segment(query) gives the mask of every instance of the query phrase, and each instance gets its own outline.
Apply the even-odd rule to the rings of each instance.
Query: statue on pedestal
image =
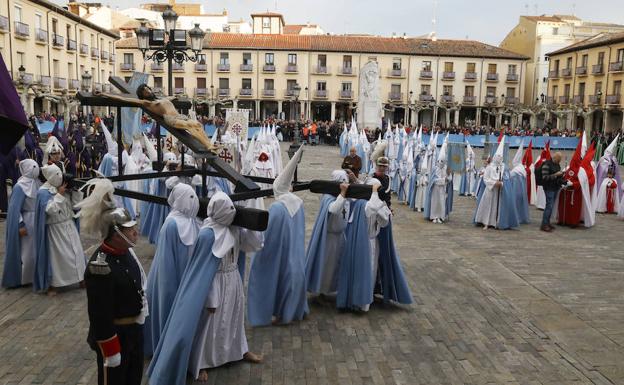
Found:
[[[360,72],[360,83],[358,101],[358,125],[362,128],[368,127],[374,129],[380,125],[382,114],[382,106],[379,87],[379,64],[375,61],[368,61],[362,68]]]

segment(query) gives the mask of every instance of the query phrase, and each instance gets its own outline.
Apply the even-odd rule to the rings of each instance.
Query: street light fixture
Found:
[[[81,76],[81,82],[82,88],[84,91],[88,91],[91,87],[91,83],[92,75],[87,71],[85,71]]]
[[[173,61],[180,64],[186,61],[197,62],[200,53],[202,49],[205,32],[200,28],[199,24],[195,24],[194,28],[188,31],[181,29],[175,29],[178,16],[170,5],[162,14],[165,29],[148,29],[145,23],[141,23],[141,26],[134,31],[137,37],[137,45],[142,54],[145,61],[152,60],[158,63],[168,62],[168,67],[167,71],[168,77],[168,95],[173,96],[173,84],[172,65]],[[186,43],[187,33],[190,38],[190,48]],[[191,56],[187,52],[189,48],[194,52]],[[149,49],[153,49],[155,52],[148,53]]]

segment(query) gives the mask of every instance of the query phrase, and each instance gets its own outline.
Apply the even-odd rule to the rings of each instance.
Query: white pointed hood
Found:
[[[145,134],[143,134],[142,137],[143,147],[146,151],[148,157],[152,162],[157,161],[157,151],[154,146],[149,140]]]
[[[63,151],[63,147],[58,138],[52,135],[49,135],[46,144],[45,151],[46,155],[54,153],[62,153]]]
[[[467,157],[473,156],[472,157],[474,160],[474,155],[475,155],[474,151],[469,143],[467,143],[466,149],[466,153]]]
[[[104,134],[107,146],[107,152],[112,155],[115,156],[117,155],[117,142],[114,141],[111,133],[106,126],[103,121],[101,121],[101,125],[103,133]]]
[[[215,130],[211,138],[211,142],[213,145],[217,143],[218,139],[218,127],[215,126]]]
[[[619,134],[618,134],[605,150],[604,155],[616,155],[616,151],[617,143],[619,138]]]
[[[497,149],[493,157],[492,158],[492,162],[495,164],[503,164],[504,158],[504,147],[506,139],[504,135],[498,145]]]
[[[520,144],[512,161],[512,166],[515,167],[519,165],[522,165],[523,149],[523,140],[521,140]]]
[[[302,200],[290,191],[295,171],[303,153],[303,144],[297,151],[274,181],[273,188],[274,195],[276,199],[284,204],[292,218],[304,202]]]
[[[588,149],[587,133],[584,129],[582,135],[581,153],[581,157],[582,159],[585,155]]]
[[[447,157],[448,137],[449,139],[448,132],[438,153],[437,160],[440,163],[447,163]]]

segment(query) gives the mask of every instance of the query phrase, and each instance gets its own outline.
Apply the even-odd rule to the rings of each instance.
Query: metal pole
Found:
[[[169,43],[168,43],[166,48],[167,52],[167,57],[168,57],[167,61],[168,65],[167,71],[168,77],[168,96],[173,96],[173,88],[172,61],[171,48],[169,47]]]
[[[124,150],[122,137],[122,133],[121,122],[122,124],[121,115],[121,107],[117,107],[117,133],[118,155],[118,175],[123,175],[123,161],[122,163],[123,157],[123,150]]]

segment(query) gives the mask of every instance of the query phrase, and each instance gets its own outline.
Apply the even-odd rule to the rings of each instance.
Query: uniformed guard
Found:
[[[114,187],[108,179],[94,179],[85,186],[90,195],[80,204],[82,227],[85,231],[98,232],[103,240],[91,257],[85,275],[88,304],[88,313],[90,324],[87,342],[97,355],[98,377],[98,385],[118,384],[125,385],[141,385],[143,369],[143,324],[147,315],[147,304],[144,293],[146,278],[142,267],[132,249],[139,236],[136,223],[125,209],[115,207],[113,195]]]

